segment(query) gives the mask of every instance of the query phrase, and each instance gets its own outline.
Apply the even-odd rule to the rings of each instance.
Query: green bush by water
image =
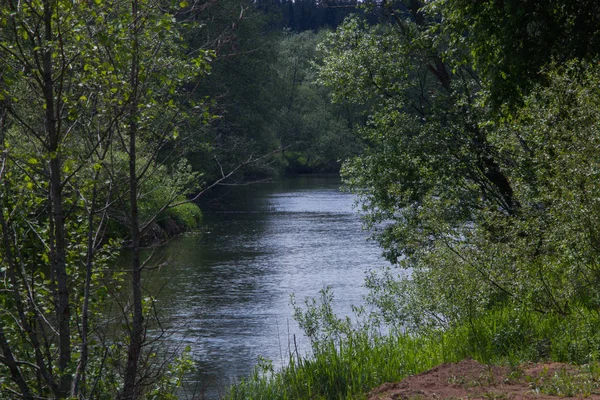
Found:
[[[435,330],[417,335],[406,333],[394,333],[385,336],[369,333],[364,329],[353,330],[334,340],[330,338],[316,346],[312,357],[290,357],[290,362],[283,370],[274,372],[270,363],[261,362],[253,376],[231,387],[226,400],[257,399],[364,399],[369,390],[385,382],[398,381],[407,376],[422,372],[444,362],[456,362],[465,358],[472,358],[484,363],[517,365],[526,361],[552,360],[560,362],[587,363],[597,360],[600,347],[600,324],[597,312],[580,310],[569,315],[542,314],[518,309],[500,309],[488,313],[479,319],[471,320],[445,330]]]
[[[173,219],[177,224],[184,227],[189,230],[197,229],[202,221],[202,213],[200,208],[194,203],[185,203],[177,206],[167,211],[167,215]]]

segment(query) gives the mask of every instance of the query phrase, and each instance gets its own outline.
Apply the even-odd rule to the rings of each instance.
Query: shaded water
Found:
[[[354,196],[339,191],[340,179],[334,176],[303,176],[272,182],[233,188],[230,193],[202,206],[205,215],[201,233],[175,239],[161,250],[167,262],[154,279],[152,286],[164,285],[159,298],[165,313],[176,330],[170,339],[173,343],[190,345],[193,358],[201,372],[193,378],[202,385],[210,383],[209,398],[214,398],[222,387],[230,381],[250,375],[260,356],[273,360],[276,367],[286,363],[289,346],[295,334],[301,355],[309,352],[309,346],[292,317],[290,294],[294,294],[300,304],[305,297],[317,297],[321,289],[331,286],[336,299],[335,310],[341,315],[351,315],[351,306],[361,304],[366,291],[363,285],[365,271],[385,264],[375,243],[366,241],[368,234],[361,229],[360,219],[353,207]]]

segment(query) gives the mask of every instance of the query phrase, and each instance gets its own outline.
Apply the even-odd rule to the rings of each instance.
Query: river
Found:
[[[285,363],[295,334],[301,354],[309,354],[310,347],[292,316],[290,295],[294,294],[300,304],[306,297],[318,297],[321,289],[331,287],[335,297],[335,311],[341,315],[352,315],[351,306],[361,304],[366,291],[363,284],[366,271],[385,264],[375,243],[367,241],[368,233],[362,230],[360,218],[353,206],[355,197],[339,190],[340,181],[338,176],[300,176],[282,180],[236,187],[202,204],[204,219],[201,231],[175,239],[161,249],[162,267],[153,273],[151,287],[161,288],[159,303],[165,319],[174,330],[169,343],[189,346],[199,372],[190,379],[200,387],[208,386],[206,398],[216,398],[227,384],[251,373],[260,356],[271,359],[277,368]]]

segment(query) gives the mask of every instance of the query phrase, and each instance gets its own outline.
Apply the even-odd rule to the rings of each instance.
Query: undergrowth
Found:
[[[465,358],[472,358],[488,364],[518,365],[526,361],[553,361],[580,364],[591,363],[598,358],[600,346],[600,324],[597,312],[579,310],[568,315],[543,314],[517,309],[503,309],[489,312],[480,318],[467,320],[454,326],[415,334],[408,332],[393,332],[383,336],[365,326],[350,328],[347,321],[332,319],[333,315],[321,315],[313,303],[312,318],[330,318],[329,328],[338,324],[339,331],[313,337],[313,354],[309,357],[290,356],[289,364],[280,371],[274,371],[272,365],[264,361],[257,366],[253,376],[231,387],[225,399],[231,400],[254,399],[365,399],[369,390],[385,382],[398,381],[407,376],[425,371],[443,362],[456,362]],[[579,388],[568,388],[557,378],[545,385],[542,390],[575,392]],[[575,386],[578,380],[570,380],[568,385]]]

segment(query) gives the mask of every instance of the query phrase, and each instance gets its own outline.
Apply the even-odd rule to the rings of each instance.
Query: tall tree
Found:
[[[600,22],[600,5],[594,0],[572,0],[568,1],[550,0],[538,1],[488,0],[484,1],[466,0],[437,0],[427,3],[431,13],[438,13],[445,23],[441,26],[451,39],[451,51],[461,50],[472,59],[475,67],[483,78],[488,82],[491,93],[490,100],[496,108],[520,104],[522,97],[546,76],[538,72],[545,66],[552,62],[563,63],[575,58],[591,60],[598,57],[600,45],[600,34],[597,28]],[[463,57],[465,62],[471,62]]]
[[[140,189],[146,180],[164,172],[165,157],[159,158],[160,149],[177,138],[178,125],[194,105],[186,104],[190,92],[185,91],[196,75],[205,73],[212,53],[199,49],[189,55],[185,49],[174,10],[167,12],[163,3],[148,1],[125,2],[119,1],[76,2],[50,1],[5,1],[0,11],[3,35],[0,39],[2,142],[2,214],[0,221],[3,237],[1,254],[8,279],[2,282],[6,289],[0,297],[4,309],[0,322],[0,343],[4,356],[0,361],[9,373],[14,385],[5,382],[2,388],[11,396],[64,398],[86,396],[116,396],[119,386],[123,386],[120,397],[130,399],[141,397],[157,380],[143,371],[140,355],[147,325],[144,321],[140,277],[143,267],[139,259],[139,238],[158,212],[167,208],[196,176],[174,169],[172,192],[142,223],[139,216]],[[102,309],[110,287],[119,285],[119,275],[109,269],[110,252],[116,250],[105,236],[107,217],[117,215],[113,207],[121,204],[129,217],[134,257],[132,264],[132,309],[121,310],[130,329],[128,333],[129,353],[123,377],[107,369],[107,359],[119,365],[123,357],[98,328],[107,323],[100,312],[94,319],[94,312]],[[128,183],[121,182],[123,158],[128,160]]]
[[[478,95],[481,89],[477,76],[469,66],[454,66],[443,60],[436,39],[431,32],[437,25],[436,19],[427,17],[418,8],[402,16],[392,13],[390,21],[371,28],[356,18],[348,19],[322,46],[325,56],[320,72],[322,81],[333,89],[334,100],[362,104],[368,107],[369,121],[360,131],[370,146],[365,155],[348,164],[345,171],[352,184],[371,189],[360,193],[372,211],[373,224],[390,219],[418,226],[425,222],[420,211],[423,204],[449,202],[448,207],[440,207],[438,217],[452,227],[472,218],[471,211],[494,206],[510,214],[517,212],[518,205],[509,182],[495,157],[495,149],[479,123],[485,120],[485,109],[478,106]],[[392,261],[430,240],[422,230],[406,229],[404,239],[399,239],[397,227],[389,225],[381,233]]]
[[[448,324],[478,315],[493,307],[516,306],[539,312],[570,313],[574,307],[593,307],[597,299],[594,240],[596,215],[592,211],[584,217],[574,209],[594,209],[593,200],[587,196],[590,172],[585,166],[593,150],[583,143],[594,143],[593,118],[579,107],[597,103],[594,88],[598,70],[588,61],[597,58],[597,28],[590,22],[599,17],[595,6],[584,1],[560,2],[437,1],[430,2],[406,1],[399,4],[383,3],[386,19],[372,27],[356,18],[349,19],[321,46],[326,55],[320,70],[321,81],[333,88],[333,99],[366,105],[370,119],[359,131],[370,145],[362,155],[346,163],[344,169],[345,179],[361,199],[368,221],[390,260],[411,270],[410,279],[395,279],[390,273],[372,277],[368,283],[375,292],[374,301],[404,326],[425,323]],[[583,42],[570,42],[569,34],[577,22],[586,34]],[[552,60],[563,62],[574,56],[584,59],[559,68]],[[576,236],[574,232],[581,232],[577,246],[568,245],[564,238]],[[567,223],[566,210],[574,217]],[[581,126],[580,133],[568,127]]]

